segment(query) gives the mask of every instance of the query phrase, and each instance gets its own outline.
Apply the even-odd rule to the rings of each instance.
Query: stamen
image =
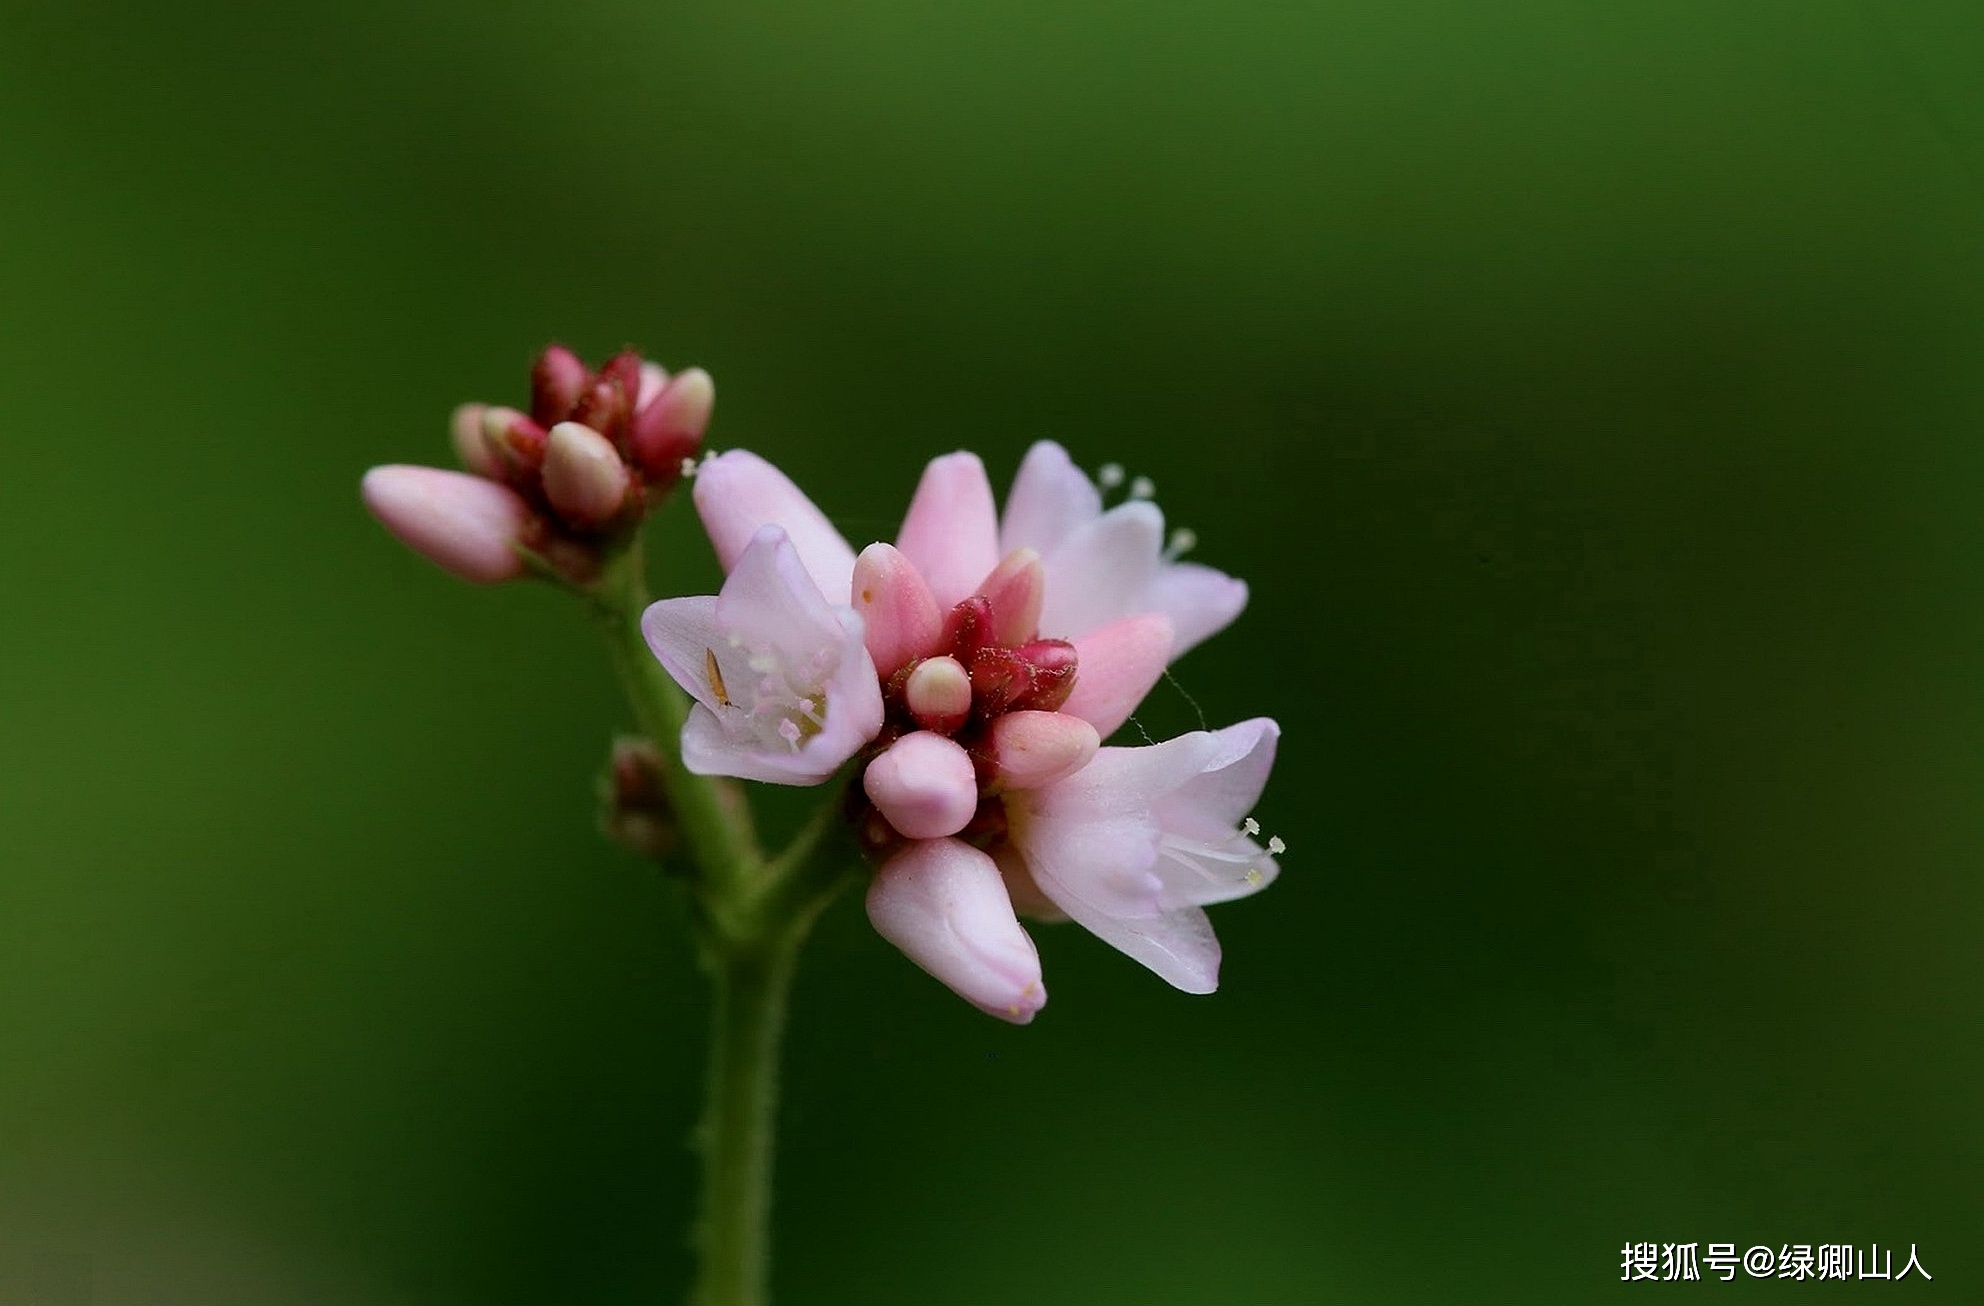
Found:
[[[788,718],[781,720],[776,732],[797,752],[801,736],[801,731],[798,725]]]
[[[1246,836],[1251,837],[1259,834],[1261,829],[1259,824],[1252,816],[1243,820],[1242,831]]]
[[[1286,844],[1280,837],[1270,837],[1267,848],[1270,855],[1278,856],[1286,852]]]
[[[712,692],[720,706],[729,707],[733,705],[728,693],[714,650],[706,648],[705,665],[706,678]]]
[[[1163,554],[1164,561],[1173,562],[1196,546],[1198,539],[1196,532],[1188,528],[1180,527],[1172,532]]]
[[[1140,475],[1131,482],[1128,492],[1128,497],[1133,500],[1147,500],[1153,498],[1155,493],[1155,485],[1151,478]]]
[[[698,464],[694,458],[685,457],[681,460],[680,469],[680,475],[685,479],[691,479],[697,474]]]
[[[1125,478],[1125,470],[1121,465],[1113,462],[1104,465],[1098,470],[1097,477],[1098,486],[1104,490],[1113,489],[1122,484]]]

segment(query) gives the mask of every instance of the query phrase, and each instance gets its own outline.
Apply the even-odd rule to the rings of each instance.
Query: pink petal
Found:
[[[1045,441],[1034,444],[1023,461],[1009,493],[1001,525],[1000,549],[1003,554],[1025,547],[1046,555],[1078,529],[1101,514],[1101,497],[1094,483],[1074,465],[1061,445]]]
[[[981,462],[974,454],[959,452],[936,458],[926,467],[899,532],[897,546],[922,573],[940,608],[947,609],[969,596],[999,561],[997,519],[992,490]]]
[[[1146,613],[1113,621],[1073,640],[1079,660],[1075,687],[1061,710],[1090,722],[1101,735],[1108,736],[1126,722],[1164,672],[1173,648],[1172,622],[1159,613]]]
[[[1040,629],[1043,635],[1071,639],[1118,618],[1149,610],[1147,593],[1159,567],[1163,535],[1163,515],[1147,500],[1121,504],[1074,532],[1053,553],[1045,554],[1046,594]]]
[[[376,518],[409,547],[458,577],[476,583],[493,583],[515,578],[526,570],[516,545],[531,516],[526,503],[508,487],[475,475],[421,466],[393,465],[371,468],[362,479],[362,498]]]
[[[695,478],[693,497],[718,558],[726,573],[733,568],[761,527],[770,524],[782,527],[823,598],[834,605],[848,602],[855,553],[818,508],[785,475],[763,459],[744,450],[732,450],[704,461]]]
[[[912,843],[881,867],[869,889],[866,906],[875,929],[917,964],[981,1010],[1017,1024],[1027,1024],[1046,1001],[1037,952],[1015,916],[997,865],[983,852],[953,838]]]
[[[690,368],[663,384],[651,398],[648,391],[660,369],[650,364],[643,366],[640,404],[630,425],[630,437],[635,455],[653,478],[672,483],[683,461],[698,450],[712,413],[715,396],[713,379],[701,368]]]
[[[1191,648],[1229,625],[1247,605],[1248,587],[1244,582],[1197,563],[1175,563],[1161,567],[1151,586],[1147,601],[1150,607],[1170,617],[1177,636],[1172,655],[1174,661]]]
[[[935,839],[959,833],[971,821],[978,804],[977,782],[971,758],[960,745],[941,735],[921,730],[905,735],[867,765],[863,780],[864,791],[896,832],[910,839]]]
[[[911,660],[936,652],[943,632],[943,615],[918,569],[890,544],[876,543],[863,550],[855,562],[852,586],[853,607],[864,619],[867,645],[880,676],[885,679]]]

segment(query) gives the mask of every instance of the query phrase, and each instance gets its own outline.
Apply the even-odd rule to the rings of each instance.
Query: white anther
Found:
[[[1174,561],[1195,547],[1198,541],[1197,533],[1189,528],[1179,527],[1171,533],[1163,555],[1166,561]]]
[[[1261,828],[1258,822],[1253,817],[1248,817],[1243,822],[1242,828],[1244,834],[1250,837],[1260,833]]]
[[[1271,837],[1268,842],[1267,849],[1270,855],[1278,856],[1286,852],[1286,844],[1280,837]]]
[[[1105,490],[1113,489],[1122,484],[1125,478],[1124,468],[1120,464],[1114,463],[1104,464],[1098,471],[1097,480],[1099,487]]]
[[[1153,498],[1155,493],[1155,484],[1148,476],[1138,476],[1129,484],[1128,497],[1134,500],[1147,500]]]
[[[681,460],[680,469],[680,475],[685,479],[693,478],[699,469],[695,458],[685,457]]]

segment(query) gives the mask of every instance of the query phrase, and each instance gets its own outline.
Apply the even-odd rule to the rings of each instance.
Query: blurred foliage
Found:
[[[1183,662],[1141,718],[1152,735],[1271,712],[1287,733],[1261,821],[1291,845],[1273,892],[1220,910],[1225,989],[1189,1000],[1078,932],[1041,930],[1053,1003],[1027,1031],[980,1018],[874,938],[851,900],[828,917],[803,977],[790,1056],[776,1279],[789,1303],[1578,1302],[1604,1297],[1626,1240],[1911,1244],[1947,1292],[1977,1281],[1984,734],[1984,10],[1962,0],[1221,4],[492,4],[0,3],[0,545],[0,1289],[55,1257],[105,1302],[635,1303],[670,1299],[682,1282],[703,999],[667,887],[593,835],[589,781],[622,714],[580,614],[549,591],[469,591],[397,548],[358,508],[355,478],[371,462],[441,460],[454,402],[519,400],[530,353],[554,337],[596,356],[629,341],[719,378],[715,441],[774,457],[861,539],[889,536],[925,457],[968,445],[1004,479],[1037,437],[1155,478],[1163,505],[1256,594],[1239,625]],[[653,543],[672,589],[707,589],[714,569],[684,512]]]

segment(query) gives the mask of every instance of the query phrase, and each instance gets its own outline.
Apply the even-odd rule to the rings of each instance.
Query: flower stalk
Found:
[[[662,783],[685,845],[686,881],[695,905],[701,961],[711,985],[710,1045],[703,1113],[694,1138],[704,1171],[694,1241],[698,1264],[692,1306],[762,1306],[767,1301],[771,1198],[780,1053],[792,980],[800,951],[819,912],[851,881],[855,855],[833,839],[843,830],[841,786],[831,787],[816,815],[777,857],[768,859],[759,846],[748,803],[736,781],[690,773],[672,747],[689,715],[690,701],[650,652],[639,623],[649,602],[638,538],[585,592],[640,729],[657,744]]]

